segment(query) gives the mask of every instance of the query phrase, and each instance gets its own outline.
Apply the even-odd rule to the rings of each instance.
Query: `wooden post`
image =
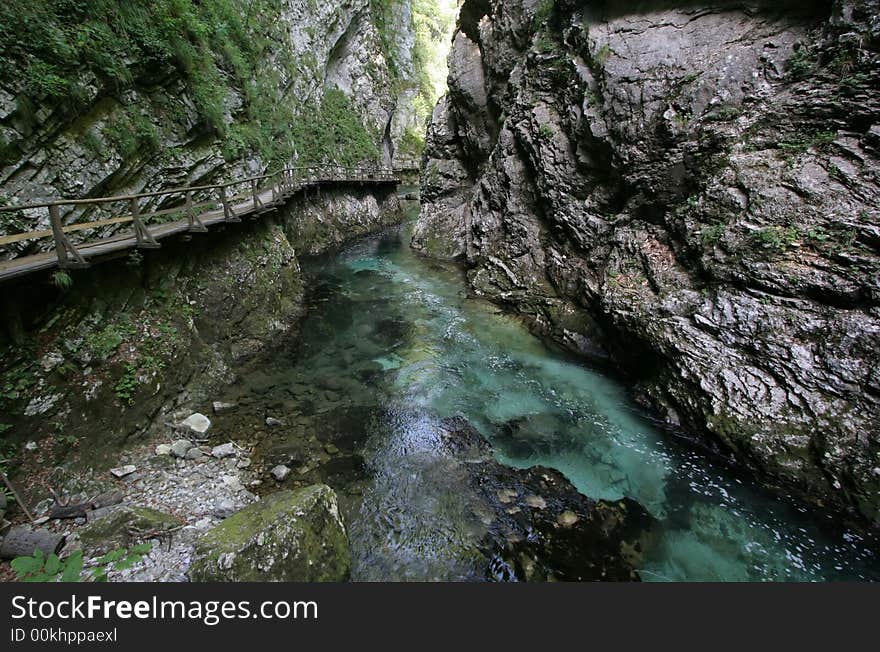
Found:
[[[53,203],[49,208],[50,220],[56,247],[56,254],[58,258],[59,267],[63,269],[82,268],[89,265],[77,251],[64,232],[61,221],[59,207]]]
[[[207,232],[207,229],[196,214],[193,208],[192,195],[192,191],[186,191],[186,210],[189,226],[189,232]]]
[[[130,211],[132,216],[136,239],[138,248],[155,249],[159,248],[160,244],[155,240],[140,218],[140,213],[138,204],[136,199],[130,199]]]
[[[223,207],[224,215],[225,222],[239,222],[241,221],[236,215],[233,209],[227,200],[226,191],[226,185],[220,187],[220,196]]]
[[[258,196],[257,184],[256,180],[252,179],[251,182],[251,187],[253,199],[253,204],[255,212],[264,206]]]

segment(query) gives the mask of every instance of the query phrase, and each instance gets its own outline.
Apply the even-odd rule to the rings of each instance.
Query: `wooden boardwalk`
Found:
[[[159,248],[159,240],[176,234],[207,231],[210,226],[221,223],[238,222],[244,217],[274,211],[296,193],[309,188],[339,183],[380,184],[397,184],[399,179],[394,171],[386,169],[323,166],[319,167],[288,168],[271,173],[222,184],[187,187],[134,195],[55,201],[17,206],[0,207],[0,212],[42,209],[48,210],[52,230],[35,230],[24,233],[0,236],[0,245],[52,237],[55,245],[54,250],[0,262],[0,282],[54,267],[69,269],[90,266],[90,260],[121,251],[138,248]],[[61,208],[102,207],[100,206],[127,203],[128,214],[90,222],[62,224]],[[131,231],[74,244],[68,237],[67,233],[131,222]],[[140,200],[161,198],[179,199],[181,205],[141,214]],[[180,219],[150,226],[144,222],[151,217],[174,217],[176,213],[184,216]],[[245,184],[247,191],[229,197],[229,190]],[[195,194],[203,197],[198,203],[192,203]]]

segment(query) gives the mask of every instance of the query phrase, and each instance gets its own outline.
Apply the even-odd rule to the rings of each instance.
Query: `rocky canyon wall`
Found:
[[[413,102],[419,93],[420,70],[413,51],[416,36],[411,0],[341,0],[333,3],[310,0],[206,0],[196,3],[175,0],[61,3],[11,0],[0,9],[0,204],[11,205],[55,199],[117,195],[228,181],[288,165],[334,161],[348,165],[367,164],[392,165],[398,154],[410,159],[411,133],[424,130]],[[0,214],[0,236],[47,228],[48,216],[44,208]],[[8,258],[52,247],[51,238],[0,245],[0,258]],[[102,219],[101,213],[64,207],[64,223]],[[101,237],[118,227],[114,225],[71,234],[75,241]],[[142,211],[167,207],[181,197],[165,197],[144,203]]]
[[[880,4],[875,0],[796,2],[465,0],[450,57],[449,94],[436,106],[429,132],[423,172],[423,208],[413,241],[425,254],[464,261],[473,291],[528,316],[535,329],[597,362],[613,364],[633,376],[636,394],[670,422],[760,472],[762,476],[827,506],[848,510],[876,525],[880,506],[880,131]]]

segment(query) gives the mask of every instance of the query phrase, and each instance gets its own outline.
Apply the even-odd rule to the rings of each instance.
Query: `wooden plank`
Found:
[[[286,173],[294,182],[273,200],[273,191],[271,186],[259,192],[258,197],[264,206],[258,210],[254,210],[253,194],[246,192],[226,200],[237,216],[244,216],[263,213],[283,203],[289,197],[311,185],[316,186],[327,183],[355,181],[377,183],[398,181],[394,174],[386,171],[365,171],[340,168],[300,168]],[[50,252],[46,252],[7,261],[0,261],[0,282],[57,266],[57,256]],[[101,256],[134,248],[138,242],[133,233],[115,235],[96,241],[84,243],[77,246],[77,252],[85,259]],[[185,219],[153,226],[149,233],[156,239],[190,231],[189,219]],[[70,225],[63,228],[64,232],[81,230],[131,221],[131,215],[88,223]],[[224,222],[224,210],[218,209],[199,214],[200,221],[207,226]],[[141,215],[146,217],[185,211],[185,205]],[[140,196],[152,196],[182,192],[187,189],[176,189],[162,193],[148,193]],[[214,206],[216,201],[199,203],[194,208]],[[250,180],[246,179],[221,185],[223,188]],[[308,182],[302,181],[303,177],[310,174],[315,178]],[[265,175],[257,178],[269,178],[275,175]],[[326,176],[318,177],[316,172],[321,172]],[[111,199],[119,202],[120,197]],[[207,188],[222,187],[218,185]],[[83,200],[87,203],[94,200]]]

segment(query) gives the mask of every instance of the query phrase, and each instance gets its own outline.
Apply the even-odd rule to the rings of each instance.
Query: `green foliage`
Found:
[[[541,0],[534,8],[534,17],[533,26],[539,26],[545,24],[552,17],[555,6],[555,0]]]
[[[423,134],[413,129],[407,129],[401,137],[397,155],[403,158],[420,159],[425,146],[425,138]]]
[[[399,77],[398,59],[398,53],[394,43],[395,37],[393,30],[394,8],[398,0],[370,0],[370,8],[373,22],[377,29],[383,54],[391,77],[395,79]]]
[[[307,165],[331,161],[350,167],[361,162],[378,159],[379,153],[376,143],[377,136],[371,136],[355,111],[348,97],[339,89],[327,89],[319,106],[307,106],[300,118],[291,125],[291,135],[301,163]]]
[[[123,159],[130,159],[138,155],[144,156],[153,153],[159,149],[160,142],[158,130],[149,118],[133,107],[126,107],[121,115],[117,115],[105,126],[104,133]]]
[[[18,399],[36,382],[34,377],[27,367],[16,367],[3,373],[3,383],[0,387],[0,404],[6,401],[13,401]]]
[[[15,573],[17,580],[23,582],[80,582],[83,565],[83,551],[76,551],[63,560],[53,553],[46,557],[42,551],[36,550],[32,556],[17,557],[9,564]]]
[[[807,46],[801,45],[785,63],[785,68],[786,72],[791,79],[798,80],[805,78],[811,74],[816,68],[817,63],[814,55]]]
[[[412,0],[412,26],[415,33],[415,47],[413,51],[413,59],[417,87],[419,92],[414,101],[416,113],[423,123],[428,119],[438,99],[446,90],[447,69],[446,62],[457,12],[456,3],[451,0]]]
[[[134,326],[126,317],[122,317],[106,325],[101,329],[90,333],[85,340],[85,344],[94,357],[103,360],[109,358],[118,349],[122,342],[132,338],[137,333]]]
[[[722,105],[713,109],[706,118],[708,121],[719,122],[728,122],[736,119],[743,113],[740,107],[729,105]]]
[[[712,225],[705,227],[701,230],[701,239],[704,245],[712,246],[716,244],[720,241],[726,230],[726,224],[722,222],[719,222]]]
[[[554,135],[554,132],[551,126],[547,124],[541,124],[539,127],[539,133],[543,138],[548,139],[552,139]]]
[[[67,272],[63,270],[57,270],[51,276],[51,283],[60,290],[67,290],[71,288],[73,284],[73,280]]]
[[[114,391],[119,401],[131,406],[134,402],[133,397],[138,386],[137,371],[137,365],[128,362],[125,366],[125,371],[115,386]]]
[[[33,555],[18,557],[9,564],[20,582],[77,582],[91,579],[96,582],[106,582],[109,570],[119,571],[127,569],[142,561],[144,555],[149,553],[152,548],[151,543],[144,543],[127,548],[120,548],[109,552],[98,559],[95,567],[83,574],[83,551],[76,551],[66,558],[61,559],[53,553],[46,557],[42,551],[36,549]]]
[[[769,252],[778,253],[782,253],[787,250],[799,240],[801,236],[799,230],[794,227],[786,227],[774,226],[760,229],[752,234],[753,242],[761,249]]]
[[[597,51],[594,56],[595,61],[601,66],[603,67],[613,53],[612,49],[608,44],[601,46]]]
[[[779,148],[786,152],[793,154],[799,154],[804,153],[813,147],[824,148],[833,142],[837,137],[837,132],[828,130],[814,133],[802,133],[796,134],[786,141],[783,141],[778,144]]]
[[[98,559],[97,567],[92,573],[91,577],[94,582],[107,582],[107,573],[111,570],[119,571],[129,569],[142,560],[144,555],[149,553],[152,547],[150,543],[143,543],[127,548],[120,548],[109,552]]]

